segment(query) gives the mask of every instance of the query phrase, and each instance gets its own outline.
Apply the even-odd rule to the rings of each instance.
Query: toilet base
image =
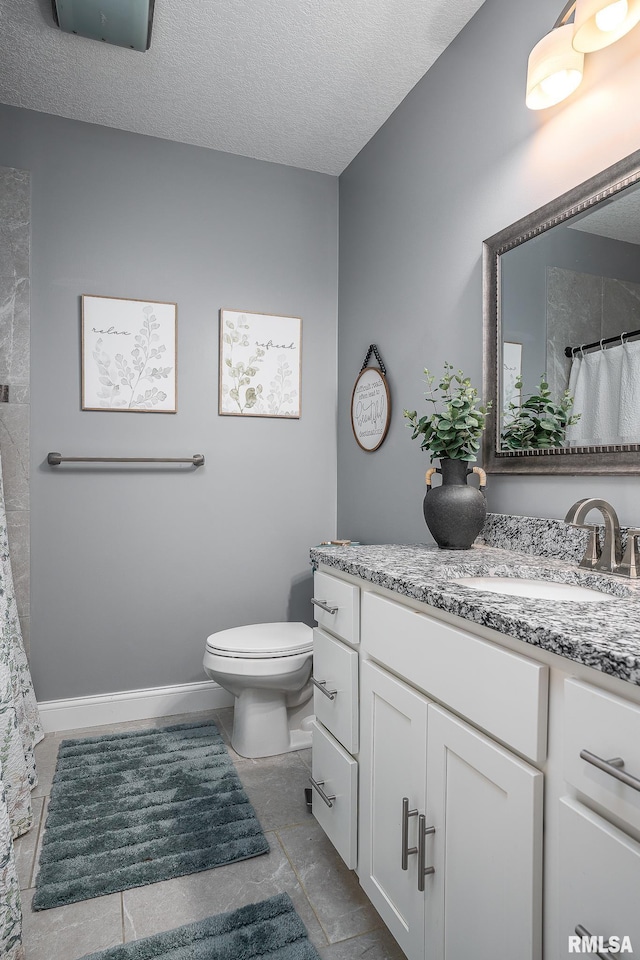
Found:
[[[241,756],[252,759],[273,756],[311,747],[311,727],[312,715],[304,718],[297,729],[290,729],[290,713],[287,709],[285,694],[279,696],[272,691],[257,689],[245,689],[235,698],[233,730],[231,740],[232,747]]]

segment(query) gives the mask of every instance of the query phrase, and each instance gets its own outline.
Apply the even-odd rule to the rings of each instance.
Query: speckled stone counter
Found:
[[[444,551],[433,545],[379,545],[339,547],[323,546],[310,549],[312,563],[343,572],[473,622],[640,686],[640,582],[579,569],[576,562],[505,549],[480,542],[467,551]],[[527,599],[482,591],[454,582],[457,578],[469,576],[521,577],[575,583],[601,591],[607,596],[600,602],[590,603],[570,601]],[[520,522],[520,528],[535,544],[536,528],[532,518],[513,518]],[[575,544],[571,543],[568,550],[576,552]],[[484,534],[490,539],[491,533],[487,527]],[[558,521],[544,521],[548,526]]]

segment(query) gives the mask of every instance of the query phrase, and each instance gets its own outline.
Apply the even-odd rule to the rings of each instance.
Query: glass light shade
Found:
[[[577,0],[573,28],[573,45],[576,50],[585,53],[601,49],[613,43],[622,37],[640,22],[640,0]]]
[[[568,97],[579,85],[582,79],[584,55],[572,47],[573,31],[573,24],[565,24],[553,30],[539,41],[530,54],[528,64],[526,104],[530,109],[537,110],[553,106]]]

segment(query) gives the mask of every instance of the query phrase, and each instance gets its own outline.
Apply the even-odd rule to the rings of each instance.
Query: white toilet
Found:
[[[313,639],[312,628],[301,622],[283,622],[248,625],[216,632],[207,638],[203,664],[206,674],[235,697],[232,747],[241,756],[252,758],[271,756],[310,746],[313,714],[311,673]]]

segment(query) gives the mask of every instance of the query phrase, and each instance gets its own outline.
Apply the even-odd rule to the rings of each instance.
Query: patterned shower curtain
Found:
[[[19,622],[10,563],[2,472],[0,463],[0,956],[9,960],[19,960],[23,957],[22,940],[22,916],[20,892],[15,865],[13,839],[29,830],[32,824],[31,791],[37,783],[34,748],[43,735]]]

